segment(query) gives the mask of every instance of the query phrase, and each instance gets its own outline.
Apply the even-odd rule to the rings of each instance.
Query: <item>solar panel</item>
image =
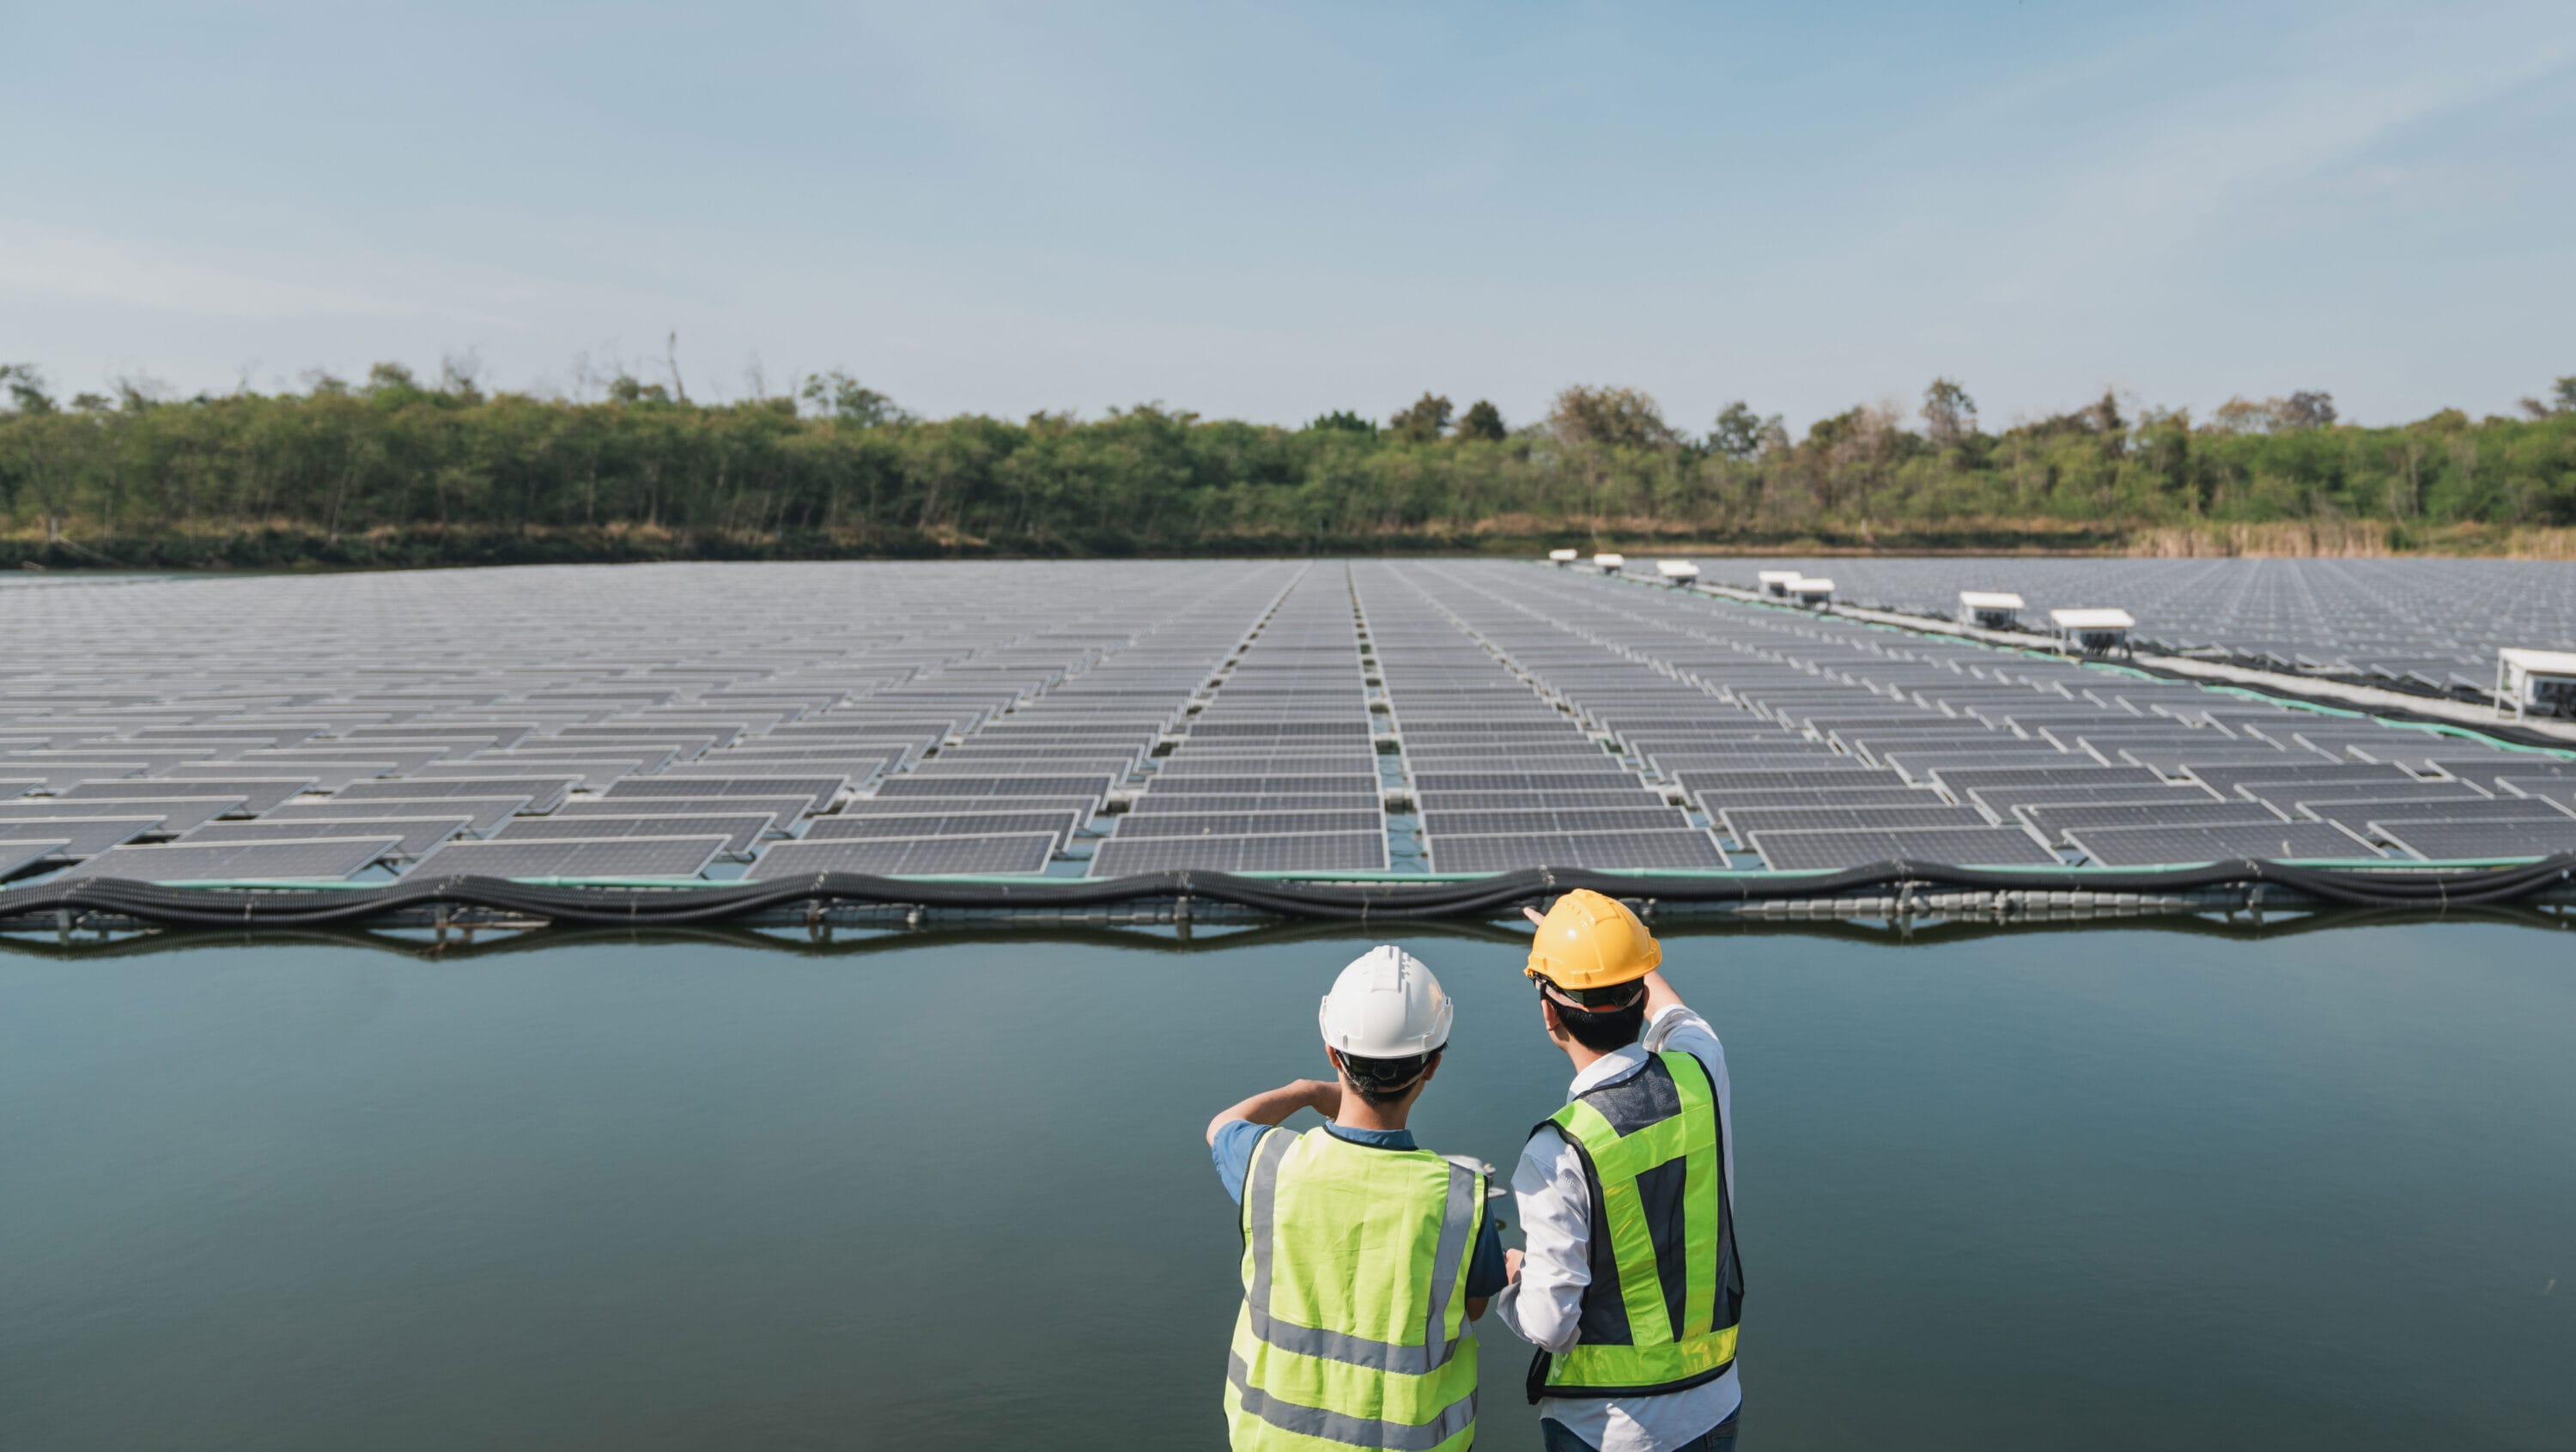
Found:
[[[1379,764],[1376,752],[1357,751],[1328,755],[1301,752],[1238,756],[1192,750],[1178,752],[1157,762],[1157,780],[1200,775],[1278,775],[1376,773]]]
[[[1448,790],[1414,793],[1414,800],[1422,812],[1638,810],[1666,807],[1667,801],[1662,791],[1639,786],[1608,790],[1483,792]]]
[[[1255,835],[1265,833],[1308,834],[1314,833],[1383,831],[1385,823],[1382,814],[1373,806],[1364,810],[1129,814],[1118,819],[1115,836],[1120,839],[1151,837]]]
[[[1963,826],[1893,830],[1856,829],[1767,831],[1755,834],[1749,844],[1772,870],[1821,870],[1866,866],[1896,860],[1930,861],[1955,866],[2015,866],[2056,864],[2057,857],[2020,828]]]
[[[1719,816],[1730,836],[1743,843],[1749,834],[1772,831],[1859,829],[1905,830],[1950,827],[1975,828],[1990,825],[1984,814],[1970,807],[1935,803],[1924,805],[1876,806],[1830,806],[1726,807]]]
[[[2131,867],[2253,859],[2368,859],[2379,854],[2362,840],[2325,823],[2287,822],[2238,826],[2095,828],[2069,834],[2069,840],[2095,862],[2104,866]]]
[[[1158,775],[1147,782],[1140,799],[1203,795],[1214,796],[1301,795],[1340,793],[1377,793],[1380,779],[1374,769],[1328,774],[1280,775],[1249,773],[1237,775],[1214,774],[1177,778]]]
[[[150,882],[277,882],[344,881],[396,851],[400,842],[393,836],[360,839],[332,838],[276,843],[240,843],[205,845],[116,846],[66,870],[56,881],[114,878]]]
[[[1113,780],[1109,775],[955,776],[927,777],[911,774],[885,779],[874,792],[878,800],[916,797],[1047,796],[1081,797],[1096,802],[1105,796]]]
[[[2576,818],[2562,818],[2556,823],[2537,821],[2464,821],[2408,820],[2369,823],[2369,829],[2393,843],[2407,856],[2426,861],[2452,861],[2536,857],[2576,852]]]
[[[255,815],[294,797],[311,786],[310,778],[299,777],[287,779],[250,778],[190,779],[182,790],[163,780],[117,780],[81,782],[58,790],[56,799],[70,801],[109,800],[159,800],[177,796],[202,798],[231,796],[243,799],[241,810]]]
[[[1541,837],[1514,833],[1427,836],[1425,847],[1431,870],[1444,873],[1503,872],[1538,867],[1568,867],[1643,870],[1715,870],[1727,867],[1727,859],[1704,829],[1674,828],[1601,832],[1565,832]]]
[[[845,782],[866,782],[886,769],[893,758],[867,754],[835,760],[771,757],[733,753],[711,753],[695,760],[680,764],[663,775],[686,777],[782,778],[800,781],[826,774]]]
[[[2488,799],[2460,798],[2394,802],[2301,803],[2313,815],[2350,829],[2371,821],[2528,821],[2554,825],[2576,823],[2576,812],[2547,800],[2509,797]]]
[[[1944,788],[1957,794],[1987,788],[2130,784],[2163,790],[2166,780],[2158,773],[2133,766],[2109,766],[2069,757],[2065,764],[2040,767],[1945,767],[1933,773],[1934,780]]]
[[[317,818],[306,820],[225,820],[209,822],[179,837],[182,844],[283,842],[335,838],[393,837],[397,842],[393,855],[412,857],[470,829],[470,819],[455,816],[440,818],[380,817]]]
[[[805,795],[786,796],[688,797],[635,797],[568,800],[549,814],[548,820],[576,820],[593,817],[637,817],[678,818],[715,815],[722,816],[764,815],[769,821],[768,832],[784,833],[803,817],[811,802]]]
[[[1085,821],[1085,814],[1074,810],[968,812],[869,816],[836,815],[813,819],[800,841],[819,841],[1013,835],[1046,832],[1060,850]]]
[[[523,799],[523,811],[548,812],[564,800],[574,779],[566,777],[499,777],[495,778],[407,779],[356,782],[332,794],[329,800],[340,803],[432,800],[450,798]]]
[[[2576,779],[2556,777],[2507,776],[2494,779],[2493,786],[2501,793],[2508,793],[2531,799],[2562,803],[2576,800]]]
[[[2495,790],[2504,782],[2555,783],[2553,790],[2562,794],[2576,788],[2576,763],[2533,754],[2513,754],[2497,753],[2493,758],[2467,761],[2451,755],[2425,763],[2446,771],[2453,777]]]
[[[877,875],[1021,875],[1043,873],[1058,840],[1050,831],[993,836],[863,840],[802,840],[772,844],[746,872],[748,879],[774,880],[829,873],[859,873]]]
[[[603,801],[632,801],[655,798],[707,799],[804,797],[808,811],[819,810],[830,803],[848,783],[839,774],[783,776],[755,775],[684,775],[667,773],[651,777],[627,778],[601,794]]]
[[[164,829],[158,816],[128,817],[60,817],[0,815],[0,840],[59,840],[63,856],[86,857]]]
[[[1588,771],[1482,772],[1416,772],[1413,779],[1417,788],[1426,791],[1513,791],[1638,789],[1644,784],[1634,773],[1612,769]]]
[[[336,796],[319,802],[289,802],[259,816],[259,821],[294,821],[374,814],[393,816],[466,816],[470,832],[488,833],[528,804],[525,796],[497,797],[390,797],[356,800]],[[167,830],[176,830],[175,822]]]
[[[2216,826],[2271,826],[2285,817],[2260,802],[2202,800],[2161,804],[2065,804],[2019,807],[2016,813],[2052,842],[2068,832],[2097,828]]]
[[[70,854],[70,843],[62,838],[42,839],[19,839],[0,836],[0,880],[5,880],[29,868],[50,859]]]
[[[0,779],[0,801],[14,798],[35,790],[45,785],[42,780],[30,778]]]
[[[1264,738],[1305,740],[1368,739],[1372,729],[1366,721],[1298,720],[1265,720],[1213,721],[1203,715],[1190,728],[1188,736],[1192,741],[1225,739]]]
[[[1379,812],[1382,798],[1377,790],[1362,791],[1261,794],[1190,793],[1170,794],[1149,791],[1137,797],[1129,807],[1128,816],[1151,816],[1177,813],[1194,814],[1227,812],[1350,811]]]
[[[1964,798],[2000,816],[2009,815],[2016,806],[2085,805],[2131,805],[2149,808],[2186,804],[2215,802],[2224,800],[2198,782],[2164,786],[2142,785],[1977,788],[1964,793]]]
[[[59,798],[27,798],[0,804],[0,830],[5,830],[8,823],[25,818],[87,817],[126,818],[148,815],[161,820],[157,831],[177,833],[241,808],[242,799],[236,796],[74,800]]]
[[[1485,835],[1509,833],[1550,836],[1573,832],[1638,832],[1688,828],[1687,820],[1678,809],[1654,804],[1610,808],[1534,809],[1523,804],[1519,809],[1475,811],[1426,808],[1421,816],[1425,833],[1436,835]]]
[[[177,786],[255,770],[273,770],[311,781],[310,790],[330,793],[356,781],[391,776],[418,764],[388,758],[359,760],[299,756],[280,756],[255,762],[248,760],[191,764],[162,774],[154,779]]]
[[[406,878],[422,880],[468,875],[513,878],[697,878],[727,844],[726,835],[711,834],[593,839],[499,840],[453,842],[420,859]]]
[[[2252,784],[2307,784],[2414,785],[2421,779],[2398,767],[2382,764],[2289,760],[2255,765],[2195,765],[2190,775],[2224,794],[2234,794],[2237,787]]]
[[[2376,787],[2364,790],[2352,785],[2298,786],[2240,786],[2239,791],[2246,799],[2264,801],[2287,810],[2304,810],[2312,806],[2319,808],[2418,802],[2483,802],[2497,800],[2464,783],[2426,783],[2392,789]],[[2320,810],[2314,814],[2322,817],[2329,814]]]
[[[1680,752],[1659,749],[1645,754],[1655,767],[1666,774],[1774,774],[1841,775],[1873,772],[1880,769],[1857,757],[1837,754],[1820,746],[1811,752]]]
[[[1302,835],[1275,835],[1109,838],[1097,848],[1088,876],[1099,878],[1186,869],[1232,872],[1291,871],[1301,872],[1382,871],[1388,867],[1386,838],[1382,832],[1345,832]]]
[[[493,833],[493,840],[506,841],[721,835],[726,839],[721,855],[736,856],[749,854],[754,844],[771,831],[775,820],[766,812],[727,814],[697,814],[659,813],[651,815],[619,816],[586,814],[512,818]]]

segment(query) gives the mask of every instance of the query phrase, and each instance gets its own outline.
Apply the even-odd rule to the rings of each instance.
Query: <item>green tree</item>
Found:
[[[1374,436],[1378,432],[1377,425],[1369,419],[1350,410],[1337,410],[1317,417],[1307,426],[1310,431],[1352,433]]]
[[[1503,418],[1498,409],[1490,401],[1479,399],[1468,407],[1459,420],[1455,436],[1461,440],[1498,442],[1507,437],[1508,432]]]
[[[2546,399],[2526,397],[2519,404],[2532,419],[2540,420],[2559,415],[2576,414],[2576,374],[2557,378],[2552,392]]]
[[[1390,421],[1388,432],[1396,440],[1412,443],[1436,442],[1446,433],[1454,413],[1454,407],[1450,399],[1426,391],[1414,404],[1394,415]]]
[[[1957,447],[1978,430],[1977,406],[1962,385],[1950,378],[1942,377],[1934,380],[1926,389],[1921,410],[1929,439],[1936,448],[1949,449]]]
[[[1717,416],[1708,436],[1707,444],[1711,452],[1732,460],[1749,461],[1762,455],[1774,439],[1785,435],[1783,421],[1778,414],[1766,419],[1755,412],[1745,401],[1737,400],[1726,405]]]
[[[845,427],[863,429],[914,421],[888,395],[863,386],[858,380],[842,370],[835,369],[808,376],[798,395],[811,411],[833,419]]]
[[[5,387],[11,410],[24,414],[47,414],[55,411],[56,405],[46,390],[42,372],[32,363],[0,365],[0,387]]]
[[[1679,436],[1663,418],[1658,402],[1650,395],[1636,388],[1575,385],[1562,390],[1554,400],[1549,417],[1551,430],[1564,442],[1644,449],[1668,449],[1679,443]]]

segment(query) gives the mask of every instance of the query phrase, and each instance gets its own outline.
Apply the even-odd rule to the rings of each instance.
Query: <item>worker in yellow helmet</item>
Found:
[[[1477,1342],[1469,1327],[1503,1283],[1506,1259],[1487,1203],[1490,1168],[1419,1149],[1406,1125],[1410,1110],[1437,1071],[1448,1039],[1455,1008],[1427,966],[1396,947],[1381,945],[1346,966],[1323,1001],[1318,1019],[1333,1080],[1299,1080],[1244,1100],[1212,1119],[1206,1135],[1222,1181],[1240,1205],[1244,1295],[1229,1359],[1225,1405],[1233,1448],[1323,1452],[1345,1447],[1460,1452],[1475,1441]],[[1279,1126],[1305,1107],[1326,1117],[1322,1128],[1300,1133]]]
[[[1539,992],[1541,1025],[1576,1070],[1563,1108],[1534,1129],[1511,1180],[1528,1248],[1508,1256],[1509,1282],[1496,1303],[1503,1324],[1539,1348],[1526,1381],[1549,1452],[1732,1452],[1741,1400],[1734,1362],[1743,1286],[1735,1242],[1730,1090],[1722,1046],[1708,1023],[1682,1002],[1659,971],[1661,949],[1637,914],[1612,897],[1578,888],[1531,917],[1538,927],[1525,970]]]

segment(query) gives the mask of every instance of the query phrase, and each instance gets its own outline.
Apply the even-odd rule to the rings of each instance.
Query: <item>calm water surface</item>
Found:
[[[1364,939],[1306,938],[1183,952],[1094,942],[916,940],[820,959],[723,943],[598,943],[429,963],[353,946],[208,947],[116,960],[0,956],[0,1448],[43,1449],[1219,1447],[1219,1382],[1237,1287],[1234,1223],[1199,1136],[1209,1114],[1242,1094],[1317,1070],[1315,1002]],[[1786,934],[1673,938],[1671,976],[1727,1040],[1737,1093],[1748,1448],[2568,1448],[2576,1427],[2576,939],[2529,927],[2458,925],[2337,930],[2256,942],[2152,931],[2061,933],[1906,946]],[[1567,1079],[1506,943],[1407,935],[1461,1001],[1453,1052],[1415,1121],[1429,1146],[1506,1163]],[[1488,1322],[1484,1446],[1535,1448],[1515,1342]]]

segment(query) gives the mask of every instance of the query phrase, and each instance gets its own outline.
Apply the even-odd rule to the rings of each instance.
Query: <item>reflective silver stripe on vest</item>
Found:
[[[1403,1345],[1275,1320],[1270,1313],[1273,1266],[1273,1233],[1278,1165],[1297,1136],[1274,1130],[1264,1135],[1256,1150],[1245,1191],[1254,1272],[1245,1296],[1251,1331],[1263,1343],[1287,1352],[1395,1374],[1424,1375],[1449,1363],[1459,1339],[1444,1336],[1449,1307],[1457,1286],[1476,1207],[1474,1174],[1460,1167],[1450,1166],[1440,1237],[1436,1251],[1425,1344]]]
[[[1432,1422],[1416,1425],[1362,1418],[1275,1399],[1250,1384],[1246,1366],[1239,1356],[1229,1355],[1228,1375],[1245,1412],[1280,1430],[1352,1446],[1403,1452],[1427,1452],[1468,1429],[1476,1421],[1477,1397],[1473,1392],[1443,1410]]]
[[[1476,1177],[1464,1168],[1451,1163],[1440,1236],[1436,1250],[1424,1346],[1444,1348],[1434,1366],[1445,1363],[1457,1343],[1444,1340],[1448,1312],[1458,1281],[1476,1206]]]

